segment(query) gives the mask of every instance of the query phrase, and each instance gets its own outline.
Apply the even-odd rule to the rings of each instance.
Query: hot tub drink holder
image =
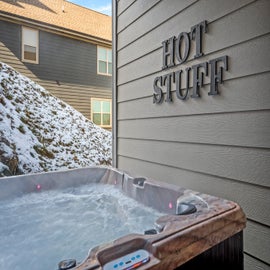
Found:
[[[10,197],[40,190],[59,189],[93,183],[113,184],[126,195],[146,205],[161,211],[165,215],[158,218],[152,228],[146,228],[145,234],[130,234],[105,244],[96,247],[90,250],[88,255],[83,262],[77,264],[74,259],[61,261],[58,266],[59,270],[71,269],[76,270],[116,270],[141,269],[161,270],[214,269],[243,269],[243,232],[246,222],[245,215],[240,207],[234,202],[150,179],[132,177],[125,173],[112,168],[100,167],[91,167],[82,169],[40,174],[11,177],[1,179],[0,198]]]

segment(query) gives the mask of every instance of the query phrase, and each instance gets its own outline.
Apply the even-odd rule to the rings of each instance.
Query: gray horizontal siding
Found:
[[[111,89],[106,89],[94,87],[89,87],[84,85],[68,84],[64,84],[60,83],[59,87],[54,81],[40,81],[39,83],[46,89],[56,96],[64,101],[80,112],[89,119],[91,119],[91,98],[106,98],[112,99],[112,93]]]
[[[36,75],[38,77],[43,80],[57,80],[61,82],[68,83],[109,88],[111,87],[111,76],[97,75],[97,46],[89,43],[71,39],[65,37],[42,31],[40,31],[40,58],[39,65],[30,65],[26,64]]]
[[[118,34],[118,50],[137,39],[141,36],[154,28],[161,23],[167,20],[167,17],[175,15],[179,9],[184,9],[192,3],[197,0],[177,1],[179,0],[171,0],[169,5],[163,1],[159,1],[159,4],[155,6],[151,6],[154,8],[148,10],[148,12],[144,14],[145,10],[144,11],[142,3],[144,1],[139,1],[139,3],[134,10],[133,8],[134,4],[131,8],[133,12],[133,18],[138,17],[134,22],[128,26],[125,30]],[[121,26],[119,24],[118,29],[121,29]],[[154,20],[152,19],[151,20],[148,18],[155,18]],[[122,13],[121,16],[125,16]],[[121,17],[118,18],[121,20]],[[140,15],[143,14],[143,16]]]
[[[173,94],[173,98],[174,102],[169,104],[165,103],[161,105],[156,105],[152,104],[153,100],[152,94],[147,97],[135,98],[131,100],[119,102],[118,107],[119,114],[118,118],[121,120],[134,119],[177,116],[204,114],[209,114],[250,111],[266,110],[270,109],[270,95],[269,76],[270,72],[260,73],[245,77],[226,81],[220,88],[220,95],[213,97],[208,96],[207,93],[209,90],[209,85],[206,85],[201,92],[203,98],[199,99],[189,99],[184,102],[175,98],[175,91]],[[126,92],[127,97],[137,95],[131,92],[128,86]],[[125,96],[124,88],[122,88],[121,97]],[[150,92],[149,88],[141,88]],[[210,106],[212,110],[208,110]],[[138,93],[140,88],[138,86]]]
[[[267,110],[263,111],[254,111],[234,113],[204,114],[189,116],[181,116],[157,118],[135,119],[127,121],[123,120],[119,121],[119,126],[118,133],[119,137],[124,138],[153,140],[160,141],[168,141],[172,142],[217,145],[243,147],[266,148],[270,149],[270,111]],[[143,132],[138,132],[139,130],[143,130]],[[181,132],[177,131],[181,128]]]
[[[218,0],[180,1],[167,0],[155,1],[127,1],[119,0],[118,4],[117,33],[117,117],[117,167],[138,176],[145,176],[232,200],[238,203],[244,210],[248,219],[247,227],[244,232],[245,256],[245,270],[269,269],[270,217],[269,207],[270,199],[269,179],[270,171],[270,86],[270,55],[268,51],[270,47],[270,2],[266,0],[257,0],[226,1]],[[223,55],[228,55],[228,71],[224,73],[224,82],[220,87],[220,96],[209,97],[209,77],[205,77],[205,84],[201,89],[201,98],[195,99],[189,98],[185,101],[177,100],[175,91],[172,92],[173,103],[153,104],[153,78],[200,63]],[[180,66],[162,71],[162,46],[161,42],[183,31],[190,32],[190,27],[204,20],[208,20],[208,32],[204,34],[202,45],[204,56],[194,61],[194,44],[192,45],[189,60]],[[181,84],[185,86],[185,77]]]
[[[2,55],[3,47],[7,47],[9,51],[13,53],[13,55],[19,59],[20,57],[21,45],[20,40],[21,32],[19,27],[18,26],[18,25],[3,21],[0,20],[0,41],[2,45],[1,48],[0,53],[1,51],[0,58],[1,59],[2,59]]]
[[[21,63],[21,26],[10,22],[0,21],[0,39],[3,49],[1,47],[0,59],[8,64],[12,64],[15,60],[19,60],[20,65],[24,65],[24,67],[19,66],[19,68],[25,69],[26,68],[41,80],[57,80],[64,83],[76,84],[101,87],[111,89],[111,76],[97,75],[97,47],[96,45],[47,32],[39,31],[39,64]]]
[[[119,155],[124,155],[129,157],[133,157],[137,159],[159,163],[172,167],[178,167],[187,170],[212,175],[263,186],[270,188],[269,178],[270,172],[270,151],[266,151],[263,149],[250,148],[200,144],[190,143],[178,143],[169,141],[151,140],[143,140],[125,139],[121,138],[118,142],[118,151]],[[166,154],[166,158],[163,158],[163,154]],[[125,149],[129,149],[127,154]]]
[[[177,9],[172,11],[171,17],[164,23],[159,24],[157,27],[144,31],[145,27],[141,28],[138,32],[139,37],[134,39],[131,44],[124,44],[125,48],[123,51],[118,45],[118,63],[119,67],[124,65],[149,53],[162,47],[161,41],[165,40],[179,33],[179,22],[181,22],[181,31],[190,31],[190,27],[207,18],[208,23],[211,30],[205,37],[204,53],[207,54],[221,48],[227,47],[251,38],[265,33],[269,29],[268,16],[268,1],[260,1],[253,4],[254,0],[246,1],[234,1],[208,0],[206,1],[193,1],[194,4],[185,9],[182,9],[176,13]],[[244,28],[242,23],[249,15],[250,9],[254,9],[254,5],[256,9],[261,9],[257,17],[255,13],[248,21],[245,22]],[[232,39],[228,39],[228,34],[234,37],[235,40],[232,44]],[[234,12],[240,8],[241,8],[241,12]],[[169,22],[170,28],[166,29]],[[209,8],[205,9],[206,3]],[[215,43],[211,42],[214,37]],[[144,48],[139,50],[136,48]]]
[[[259,73],[269,71],[270,54],[265,54],[270,44],[270,32],[268,34],[261,36],[256,39],[248,40],[247,42],[231,46],[221,51],[217,50],[216,52],[210,53],[204,56],[201,60],[203,62],[219,57],[223,55],[228,55],[229,59],[229,72],[225,72],[224,77],[225,81],[230,79]],[[162,51],[161,49],[130,63],[118,69],[118,84],[121,85],[131,81],[136,80],[145,76],[157,74],[155,75],[158,76],[164,75],[170,71],[166,71],[160,72],[162,65]],[[193,58],[181,66],[182,70],[199,62]],[[206,76],[205,84],[209,82],[209,77]],[[183,80],[183,85],[185,85],[185,80]],[[147,64],[151,62],[151,66]],[[152,87],[151,83],[148,87]],[[191,82],[190,86],[192,86]]]
[[[38,83],[49,91],[54,95],[63,100],[72,106],[86,117],[91,119],[91,104],[90,100],[92,97],[99,98],[112,98],[112,93],[111,76],[97,75],[97,46],[89,43],[71,39],[65,37],[42,31],[39,32],[40,45],[39,48],[39,64],[31,64],[21,62],[21,26],[16,24],[0,20],[0,61],[8,64],[26,76]],[[57,80],[61,84],[57,85]]]
[[[134,1],[130,3],[127,2],[129,1],[125,1],[126,8],[125,6],[125,8],[126,12],[122,13],[122,14],[118,19],[119,28],[118,29],[118,33],[125,29],[127,27],[131,24],[133,24],[137,19],[138,21],[138,14],[137,9],[140,13],[140,11],[143,11],[143,14],[140,14],[140,16],[148,12],[149,9],[152,9],[153,5],[157,4],[161,1],[159,0],[148,0],[146,1]],[[120,8],[119,13],[121,13],[121,9],[120,4],[118,8],[119,10]],[[132,3],[132,9],[130,6]],[[129,6],[129,8],[126,7]]]
[[[262,262],[247,254],[245,254],[244,261],[244,269],[262,270],[269,270],[270,268],[270,266],[265,264]]]
[[[270,265],[270,261],[269,250],[267,249],[262,249],[257,247],[261,246],[265,247],[266,246],[270,247],[270,239],[269,230],[267,227],[252,221],[247,222],[247,227],[245,233],[244,240],[246,243],[245,249],[247,254],[251,254],[256,257]]]
[[[128,7],[129,7],[135,2],[137,1],[135,0],[128,0],[122,1],[116,0],[119,2],[117,3],[118,7],[117,9],[118,15],[119,15],[128,9]]]

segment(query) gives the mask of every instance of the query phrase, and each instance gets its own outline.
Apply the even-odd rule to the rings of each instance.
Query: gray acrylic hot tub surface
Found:
[[[119,267],[123,258],[136,257],[139,253],[148,255],[140,269],[163,270],[172,270],[208,249],[243,230],[246,220],[242,209],[234,202],[156,181],[143,178],[133,178],[127,174],[114,169],[102,167],[91,167],[82,169],[4,178],[0,179],[0,198],[1,202],[0,213],[0,235],[2,242],[0,248],[0,268],[5,270],[24,269],[56,269],[59,261],[66,258],[75,257],[73,253],[78,251],[81,263],[73,269],[80,270],[99,270],[110,269],[111,265]],[[64,237],[57,238],[57,244],[50,242],[47,246],[45,242],[51,237],[58,236],[64,232]],[[24,255],[14,264],[9,263],[17,260],[18,256],[27,252],[31,255],[26,260]],[[143,230],[156,229],[156,234],[144,234]],[[45,240],[28,230],[30,228],[44,236]],[[67,247],[62,256],[55,253]],[[60,210],[54,210],[54,205],[64,207]],[[51,232],[46,230],[51,225],[55,226]],[[132,260],[127,260],[127,268],[132,264]],[[33,259],[39,266],[31,266]],[[23,267],[17,267],[22,260]],[[10,245],[12,241],[17,250]],[[44,265],[47,261],[51,265]]]
[[[1,199],[0,212],[0,269],[13,270],[36,269],[41,270],[56,269],[58,262],[63,259],[72,258],[82,261],[88,255],[88,250],[102,243],[106,243],[130,233],[139,233],[143,234],[145,230],[153,228],[156,219],[165,214],[151,208],[145,207],[134,200],[126,196],[114,185],[118,183],[116,178],[113,185],[101,184],[96,178],[94,183],[87,184],[81,179],[84,185],[64,188],[62,184],[52,184],[54,179],[50,176],[50,185],[36,174],[33,179],[24,177],[8,179],[12,188],[8,197],[9,184],[6,179],[2,182],[5,187],[0,189],[6,190],[5,199]],[[25,181],[24,193],[28,189],[33,192],[23,194],[14,188],[12,181]],[[50,186],[58,189],[44,190]],[[65,177],[66,185],[70,184]],[[88,182],[92,182],[90,176]],[[20,195],[15,198],[14,195]]]

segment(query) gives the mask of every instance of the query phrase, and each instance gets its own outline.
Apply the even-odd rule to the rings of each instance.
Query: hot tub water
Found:
[[[87,255],[89,248],[108,242],[130,233],[138,233],[142,234],[145,230],[153,228],[155,220],[164,214],[141,205],[132,199],[125,196],[117,189],[113,185],[93,184],[76,188],[72,188],[42,192],[42,188],[35,193],[28,194],[15,199],[2,201],[0,205],[0,269],[11,270],[40,270],[57,269],[57,264],[60,260],[68,258],[74,258],[81,262]]]

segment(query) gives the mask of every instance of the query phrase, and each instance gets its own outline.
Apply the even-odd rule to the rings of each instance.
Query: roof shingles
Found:
[[[77,5],[64,0],[2,0],[0,3],[0,12],[2,11],[8,13],[14,17],[18,16],[43,23],[73,31],[110,41],[112,40],[112,28],[111,17],[86,8]]]

